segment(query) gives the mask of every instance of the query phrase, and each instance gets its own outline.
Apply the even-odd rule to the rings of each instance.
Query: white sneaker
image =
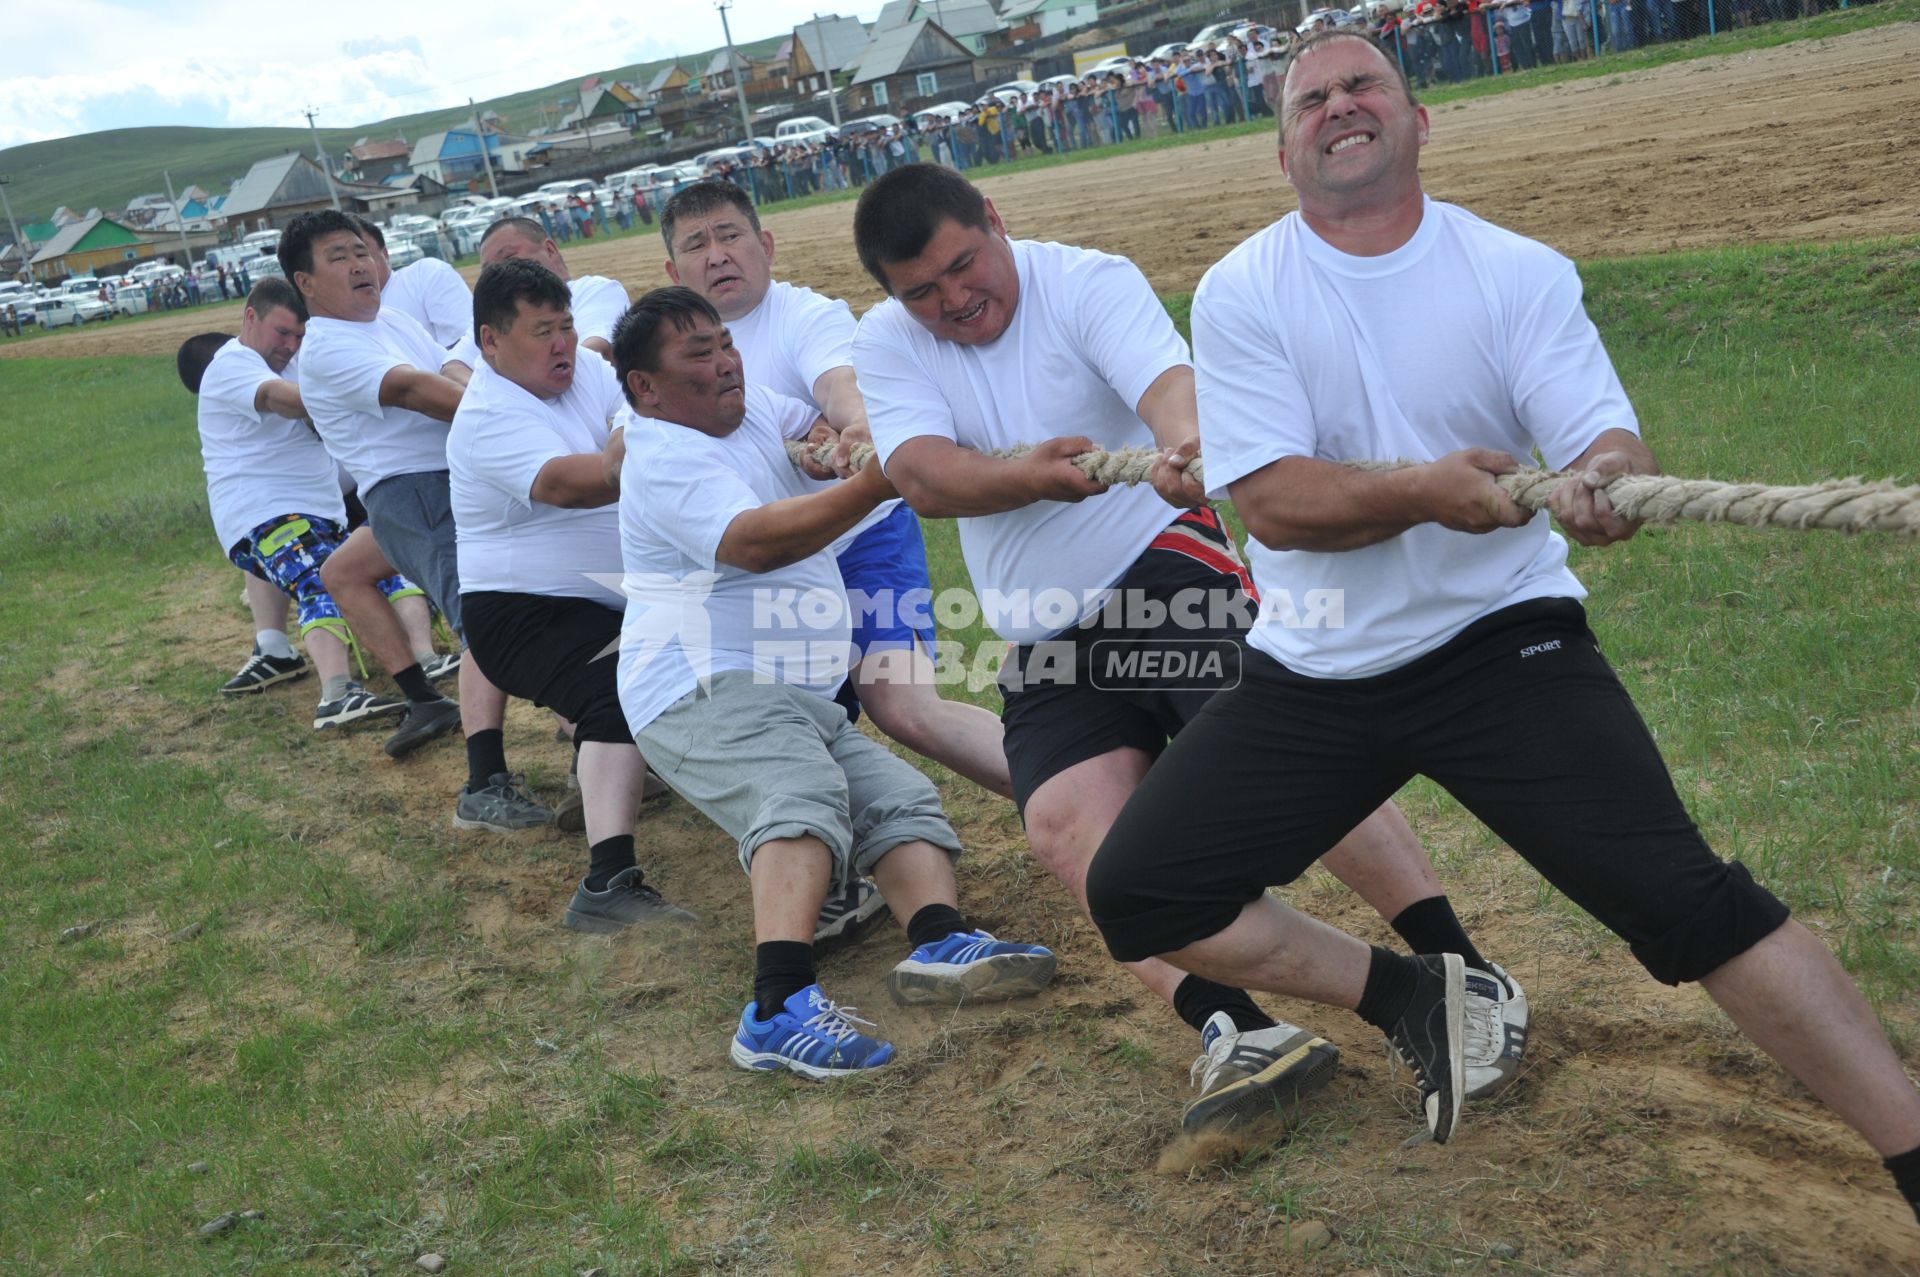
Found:
[[[1262,1030],[1236,1031],[1230,1016],[1218,1011],[1210,1017],[1202,1032],[1202,1054],[1194,1061],[1189,1076],[1202,1094],[1186,1108],[1181,1126],[1190,1133],[1210,1128],[1224,1128],[1279,1112],[1289,1114],[1302,1097],[1328,1084],[1337,1070],[1338,1048],[1306,1029],[1283,1022]]]
[[[1501,1091],[1514,1080],[1524,1055],[1528,1033],[1529,1007],[1527,996],[1516,980],[1497,964],[1491,964],[1498,978],[1470,967],[1465,970],[1465,1099],[1484,1099]]]

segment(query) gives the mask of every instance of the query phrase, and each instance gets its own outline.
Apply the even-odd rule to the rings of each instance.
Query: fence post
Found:
[[[1717,33],[1717,23],[1715,11],[1716,7],[1715,0],[1703,0],[1707,11],[1708,23],[1708,33],[1711,37]],[[1844,8],[1845,0],[1841,0]]]
[[[1586,0],[1593,41],[1594,57],[1599,58],[1601,47],[1601,24],[1605,21],[1604,0]]]
[[[783,179],[786,191],[786,198],[793,199],[793,190],[790,172],[787,159],[783,156],[781,164]]]
[[[1485,18],[1489,52],[1489,58],[1493,76],[1498,77],[1501,72],[1494,18],[1492,9],[1482,10]]]
[[[1404,25],[1396,27],[1393,41],[1395,54],[1402,77],[1409,78],[1403,50],[1404,42]]]

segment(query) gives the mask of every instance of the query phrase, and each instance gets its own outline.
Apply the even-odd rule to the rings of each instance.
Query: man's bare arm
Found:
[[[463,387],[439,373],[424,372],[407,365],[397,365],[386,373],[380,385],[379,401],[382,405],[403,407],[440,421],[451,422],[464,393]]]
[[[298,385],[279,376],[262,382],[255,393],[254,410],[274,413],[282,417],[298,420],[308,417]]]
[[[1197,507],[1206,504],[1204,485],[1185,473],[1188,462],[1200,453],[1200,443],[1193,368],[1181,365],[1164,370],[1149,386],[1136,407],[1137,414],[1147,424],[1162,455],[1151,476],[1155,491],[1172,506],[1186,508]]]
[[[800,561],[821,550],[884,501],[896,495],[875,458],[851,479],[840,481],[816,493],[781,499],[741,513],[730,522],[715,553],[717,561],[755,573],[765,572]]]
[[[530,488],[530,496],[535,501],[560,508],[577,509],[605,507],[619,500],[618,486],[607,483],[605,471],[606,458],[604,453],[583,453],[552,458],[543,465]]]
[[[1269,549],[1331,551],[1358,549],[1389,539],[1419,524],[1431,522],[1459,531],[1482,533],[1528,523],[1534,512],[1517,505],[1493,480],[1519,468],[1509,453],[1476,448],[1455,452],[1429,463],[1394,470],[1368,471],[1301,456],[1284,457],[1232,483],[1228,491],[1250,536]]]
[[[602,478],[607,487],[618,494],[620,487],[620,475],[626,451],[623,427],[616,426],[612,430],[602,456]]]
[[[1046,441],[1026,456],[1013,460],[993,457],[961,447],[939,436],[918,436],[896,447],[888,462],[888,476],[910,507],[925,518],[982,516],[1013,510],[1044,500],[1074,502],[1105,492],[1107,485],[1093,481],[1071,464],[1070,458],[1094,447],[1085,437],[1066,437]]]

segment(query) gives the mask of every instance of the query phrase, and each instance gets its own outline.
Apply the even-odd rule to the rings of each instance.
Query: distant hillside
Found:
[[[176,190],[195,183],[217,195],[223,193],[258,160],[297,149],[311,152],[314,140],[306,128],[207,128],[164,126],[113,130],[0,150],[0,171],[13,179],[6,192],[19,222],[44,221],[63,203],[82,214],[90,207],[116,210],[138,195],[164,191],[163,169],[171,174]],[[573,97],[580,81],[592,76],[643,83],[672,60],[665,59],[602,71],[585,71],[571,80],[478,102],[479,109],[497,111],[513,132],[526,133],[541,125],[540,106]],[[335,160],[359,139],[403,136],[412,141],[426,134],[462,124],[471,118],[465,104],[366,124],[320,129],[321,143]],[[770,57],[786,38],[784,34],[736,46],[746,56]],[[705,68],[715,49],[676,59],[692,73]]]

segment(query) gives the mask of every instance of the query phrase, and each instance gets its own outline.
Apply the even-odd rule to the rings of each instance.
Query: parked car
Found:
[[[902,120],[897,116],[886,113],[878,113],[845,122],[838,130],[843,137],[872,130],[879,130],[901,126]]]
[[[79,327],[87,323],[111,318],[113,312],[109,304],[98,297],[98,281],[87,280],[94,288],[72,286],[74,281],[47,299],[38,309],[38,323],[44,328],[67,326]]]
[[[255,255],[276,253],[281,236],[280,229],[267,229],[248,234],[239,241],[239,247],[245,251],[245,255],[250,257]]]
[[[1232,34],[1239,28],[1246,25],[1246,20],[1236,18],[1216,22],[1203,27],[1190,41],[1191,46],[1207,46]]]
[[[1186,51],[1189,47],[1188,43],[1175,41],[1167,43],[1157,47],[1147,55],[1146,61],[1169,61]]]
[[[1321,23],[1327,28],[1356,25],[1361,21],[1345,9],[1325,8],[1311,12],[1295,29],[1295,34],[1303,36],[1309,34]]]
[[[149,305],[145,286],[138,281],[130,281],[111,291],[109,306],[112,314],[129,316],[147,313]]]
[[[988,95],[1004,100],[1010,94],[1023,97],[1036,91],[1038,83],[1028,79],[1016,79],[988,89]]]
[[[427,255],[416,236],[409,233],[388,234],[386,249],[390,269],[395,271],[420,260]]]
[[[535,193],[544,195],[551,201],[564,201],[576,194],[589,198],[594,188],[594,183],[588,179],[573,179],[543,183]]]
[[[1115,72],[1125,73],[1131,69],[1135,61],[1130,55],[1120,54],[1103,59],[1087,69],[1083,76],[1104,75]]]
[[[825,119],[812,115],[793,118],[778,125],[775,130],[775,138],[778,142],[803,144],[821,141],[832,135],[834,126]]]
[[[924,127],[946,123],[960,119],[972,106],[966,102],[952,101],[933,105],[914,113],[912,117]]]
[[[264,254],[244,263],[249,278],[256,282],[263,278],[284,278],[283,268],[275,254]]]

